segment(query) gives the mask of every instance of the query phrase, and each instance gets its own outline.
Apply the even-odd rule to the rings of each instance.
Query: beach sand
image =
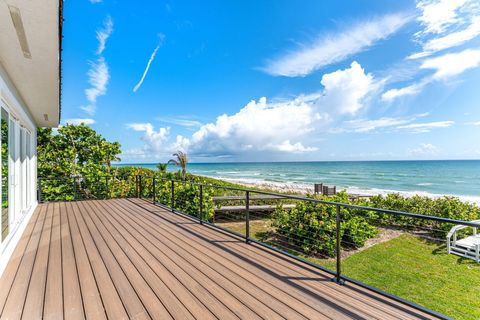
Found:
[[[350,194],[365,196],[383,195],[392,194],[399,194],[406,197],[411,197],[416,195],[428,197],[435,199],[441,198],[446,196],[451,197],[456,197],[463,201],[480,205],[480,197],[473,196],[453,195],[432,194],[427,192],[409,191],[386,190],[378,189],[362,189],[353,187],[349,188],[341,188],[337,187],[337,191],[346,191]],[[271,182],[266,182],[262,181],[256,182],[249,181],[249,182],[233,179],[221,179],[226,181],[236,183],[244,186],[248,188],[258,188],[270,190],[274,192],[297,194],[307,195],[308,194],[313,194],[315,186],[306,184]]]

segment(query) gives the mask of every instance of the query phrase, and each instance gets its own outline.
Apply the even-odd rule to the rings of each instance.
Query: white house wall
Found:
[[[0,241],[0,275],[1,275],[32,214],[38,203],[36,191],[37,177],[36,136],[36,126],[30,113],[2,65],[0,63],[0,106],[6,110],[11,116],[17,120],[18,126],[15,126],[16,137],[16,141],[14,145],[17,150],[17,155],[16,159],[10,159],[10,164],[9,173],[12,173],[12,167],[14,168],[14,172],[16,185],[11,187],[9,191],[9,196],[13,196],[8,200],[9,206],[16,205],[16,214],[12,216],[13,225],[10,227],[8,235],[3,241]],[[29,160],[25,160],[23,165],[20,160],[20,136],[21,126],[30,132],[30,150],[26,150],[26,157],[30,156]],[[29,177],[19,177],[20,170],[25,173],[29,170]],[[2,183],[0,183],[0,192],[2,187]],[[35,108],[35,106],[30,106],[30,108]],[[29,201],[26,200],[28,194]],[[21,200],[23,195],[25,200]],[[8,183],[11,184],[11,179]],[[10,143],[9,147],[12,147]]]

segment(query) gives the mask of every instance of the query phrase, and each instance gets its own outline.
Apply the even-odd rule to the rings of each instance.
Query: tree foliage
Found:
[[[38,155],[38,177],[70,177],[90,175],[98,175],[110,173],[111,169],[111,162],[120,160],[118,156],[121,152],[121,145],[117,142],[109,142],[94,130],[88,126],[83,124],[79,125],[66,125],[61,127],[55,132],[49,128],[38,128],[38,135],[37,149]]]
[[[40,180],[43,198],[47,200],[74,200],[78,193],[88,197],[98,194],[106,194],[108,186],[105,176],[111,174],[111,162],[119,160],[120,146],[119,142],[109,142],[94,130],[86,125],[66,125],[61,127],[56,131],[50,128],[39,128],[37,134],[38,175]]]

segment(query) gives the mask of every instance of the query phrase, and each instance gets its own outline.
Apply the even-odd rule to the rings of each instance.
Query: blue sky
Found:
[[[62,123],[86,123],[110,140],[120,141],[123,163],[167,161],[175,150],[183,149],[196,162],[240,161],[439,159],[479,159],[480,155],[480,6],[477,0],[381,1],[304,1],[141,1],[80,0],[65,2],[62,107]]]

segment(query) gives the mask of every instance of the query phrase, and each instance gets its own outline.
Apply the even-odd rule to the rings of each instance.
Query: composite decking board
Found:
[[[264,287],[273,287],[274,289],[273,294],[278,296],[278,293],[282,291],[287,292],[288,289],[292,290],[296,286],[289,285],[279,279],[272,276],[267,272],[261,272],[261,268],[253,267],[249,268],[250,264],[240,259],[233,260],[229,267],[233,270],[238,270],[238,268],[247,269],[251,271],[249,278],[254,278],[256,283],[260,283]],[[347,314],[344,314],[334,309],[326,303],[321,304],[322,297],[319,297],[317,293],[315,299],[300,290],[293,293],[286,302],[299,308],[296,298],[300,299],[303,306],[303,310],[308,307],[313,308],[317,308],[317,312],[327,311],[328,316],[332,316],[336,319],[343,317],[347,317],[348,314],[357,318],[362,318],[362,313],[360,312],[354,313],[347,310],[342,310]],[[243,241],[235,241],[239,246],[246,247],[247,252],[244,252],[244,257],[247,258],[253,254],[249,252],[250,246],[246,246]],[[210,237],[209,230],[199,225],[200,231],[207,232],[206,236]],[[221,250],[212,257],[212,259],[217,259],[222,252]],[[326,281],[330,284],[331,283],[330,278],[321,279],[321,281]],[[193,223],[192,228],[198,225],[198,223]],[[184,218],[178,216],[181,222]],[[203,251],[207,249],[199,248],[199,250]],[[263,281],[263,278],[268,279],[268,281]],[[163,231],[168,232],[168,228]],[[218,247],[213,250],[218,251]],[[320,280],[317,276],[316,281]],[[336,297],[330,297],[332,300]],[[255,274],[262,273],[258,276]],[[330,290],[335,293],[334,289]],[[215,230],[213,234],[217,234]],[[382,314],[383,318],[386,315]],[[231,240],[231,238],[226,238]]]
[[[128,319],[129,317],[125,306],[113,282],[112,277],[104,263],[102,258],[81,217],[82,213],[77,203],[73,203],[73,218],[75,221],[76,226],[81,237],[83,246],[84,246],[93,271],[106,313],[108,318],[113,319]]]
[[[25,254],[29,244],[30,244],[30,241],[35,241],[34,230],[38,230],[39,226],[44,222],[38,217],[43,217],[45,212],[44,208],[37,210],[41,211],[31,217],[31,219],[28,223],[24,233],[21,237],[16,247],[13,252],[9,262],[6,267],[0,280],[0,316],[1,318],[4,308],[4,307],[13,283],[16,277],[17,272],[23,260],[27,255]]]
[[[61,203],[41,204],[33,214],[0,280],[0,318],[17,319],[49,318],[56,319],[151,319],[189,319],[261,319],[274,318],[301,319],[351,318],[358,319],[422,319],[433,318],[408,306],[348,282],[344,287],[331,282],[329,274],[286,256],[255,244],[245,244],[243,239],[208,226],[202,226],[196,221],[161,208],[141,199],[119,199]]]
[[[58,319],[63,317],[63,283],[62,256],[61,239],[59,203],[53,203],[53,212],[50,241],[49,257],[47,274],[43,315],[43,319]]]
[[[81,298],[84,314],[86,319],[107,319],[106,312],[100,293],[95,276],[80,234],[74,215],[76,213],[74,210],[75,203],[68,202],[66,205],[65,215],[68,223],[69,231],[72,243],[73,254],[75,258],[74,264],[78,273],[78,280],[80,288]]]
[[[300,262],[295,261],[289,257],[271,251],[260,246],[260,251],[253,251],[246,249],[239,242],[224,242],[227,244],[238,245],[238,250],[244,250],[245,255],[252,254],[263,263],[270,266],[274,271],[280,263],[289,268],[289,273],[295,273],[299,272],[300,282],[315,284],[313,287],[324,287],[319,292],[332,292],[334,296],[330,298],[336,301],[343,301],[347,305],[353,303],[353,305],[358,305],[364,309],[366,304],[371,306],[368,312],[373,313],[372,316],[377,315],[376,309],[380,309],[386,313],[380,315],[385,318],[389,313],[392,318],[399,319],[408,319],[412,317],[412,313],[417,316],[428,318],[432,318],[431,317],[409,307],[370,291],[366,292],[366,289],[357,286],[349,283],[347,285],[339,287],[329,281],[318,281],[319,270]],[[301,273],[304,268],[298,268],[299,263],[304,265],[313,272],[315,277],[313,279],[311,273]],[[223,235],[223,239],[231,239],[231,235],[223,232],[214,232],[215,235]],[[191,225],[200,233],[204,233],[204,227],[197,224]],[[342,292],[347,294],[346,300],[342,300]],[[303,278],[311,278],[311,280],[300,280]],[[326,274],[328,276],[328,280],[333,276]],[[362,300],[357,304],[355,300]],[[181,222],[184,218],[179,217]],[[277,258],[272,261],[272,257]],[[336,288],[331,288],[333,284]],[[135,203],[136,199],[131,201]],[[152,205],[147,202],[148,205]],[[263,253],[260,255],[257,253]]]
[[[183,268],[184,272],[194,276],[194,279],[200,283],[221,301],[220,303],[227,305],[229,309],[236,313],[241,319],[259,319],[261,318],[244,304],[234,295],[226,289],[227,285],[220,281],[218,283],[212,280],[213,279],[211,273],[206,273],[203,269],[200,273],[198,268],[192,265],[190,261],[184,259],[180,257],[177,259],[172,259],[172,262],[177,261],[179,267]],[[158,246],[159,241],[149,234],[144,234],[132,227],[131,232],[146,245],[150,244],[152,247],[152,252],[157,256],[162,257],[162,261],[167,262],[171,257],[176,255],[176,253],[168,250],[163,246]],[[118,225],[123,225],[125,220],[117,220]],[[122,214],[117,211],[117,217]],[[172,270],[176,270],[174,266]]]
[[[307,277],[312,279],[315,283],[319,283],[327,281],[328,285],[322,287],[322,292],[326,292],[330,291],[331,294],[329,298],[336,300],[340,300],[343,298],[338,296],[338,291],[331,287],[331,282],[330,280],[331,276],[327,278],[325,277],[319,280],[319,277],[313,278],[310,273]],[[386,314],[377,312],[372,308],[371,313],[367,315],[370,317],[375,316],[385,318]],[[262,263],[266,263],[262,256],[258,256],[254,259],[259,259]],[[246,253],[244,251],[245,256],[250,256],[253,252],[247,249]],[[199,226],[199,233],[204,233],[205,231],[204,227]],[[402,318],[401,314],[397,314],[393,315],[395,319]],[[262,277],[272,277],[267,273],[262,275]],[[311,299],[311,297],[303,295],[303,299]],[[377,304],[376,307],[374,304],[372,307],[377,308],[381,307],[381,304]],[[270,270],[276,270],[275,265],[272,265]],[[249,268],[248,264],[241,267],[245,268]],[[237,242],[240,246],[243,245],[243,242]],[[231,239],[230,235],[226,235],[227,239]],[[240,265],[241,261],[236,261],[236,264]],[[273,282],[278,281],[278,279],[273,278]],[[361,313],[355,315],[356,317],[360,317]],[[302,297],[301,292],[296,294]],[[354,309],[354,304],[350,307]],[[179,219],[183,219],[181,216]],[[209,236],[208,232],[206,236]],[[278,272],[282,272],[280,269]],[[338,297],[334,297],[335,294]],[[304,276],[299,276],[302,278]],[[195,228],[195,226],[192,227]],[[317,303],[318,305],[318,300]],[[407,318],[409,317],[404,317]]]
[[[261,272],[261,275],[255,275],[259,273],[259,269],[255,269],[256,267],[252,266],[247,262],[236,259],[237,261],[233,260],[233,267],[231,263],[232,270],[243,268],[251,271],[257,283],[262,283],[262,285],[273,286],[277,292],[283,291],[286,293],[294,287],[290,284],[288,284],[283,280],[268,273],[270,272]],[[326,305],[321,305],[319,302],[319,297],[317,293],[316,299],[309,295],[302,292],[302,288],[298,288],[301,290],[293,293],[289,298],[290,305],[297,300],[296,298],[300,299],[303,303],[313,308],[317,308],[317,311],[321,311],[328,310],[331,315],[333,313],[336,319],[343,316],[347,317],[346,315],[339,312]],[[322,281],[331,284],[330,278],[317,276],[314,280],[316,282]],[[332,294],[338,293],[334,290],[336,289],[325,287],[322,291],[330,290]],[[244,256],[248,257],[252,255],[252,252],[247,250],[247,252],[244,252]],[[350,316],[360,317],[362,313],[352,314],[350,311]],[[334,299],[341,300],[342,297],[337,297],[329,296],[330,299]],[[243,241],[236,241],[240,246],[244,246]],[[386,315],[382,314],[383,318]],[[200,228],[206,229],[200,226]],[[168,230],[164,231],[168,233]],[[275,270],[274,268],[269,270]],[[256,258],[252,256],[251,258]],[[218,253],[216,253],[217,257]]]
[[[372,297],[375,299],[365,299],[362,303],[366,302],[372,305],[372,307],[383,309],[390,312],[396,318],[402,318],[402,313],[401,310],[404,309],[408,312],[414,312],[414,314],[422,314],[416,310],[392,300],[379,295],[370,291],[367,293],[365,289],[352,284],[348,284],[339,288],[335,288],[334,291],[338,296],[338,290],[342,291],[344,288],[348,287],[346,291],[348,293],[352,296],[352,288],[355,291],[359,290],[361,291],[359,296],[352,298],[362,298],[363,296]],[[292,268],[300,263],[290,258],[271,251],[260,247],[263,251],[267,251],[266,257],[273,256],[280,259],[287,266],[293,271],[301,270],[304,268]],[[215,234],[224,234],[224,239],[229,239],[232,235],[221,232]],[[305,266],[318,275],[318,270],[305,264]],[[197,228],[200,233],[202,233],[204,228],[197,223]],[[275,268],[279,261],[273,261],[272,268]],[[407,318],[412,316],[406,312],[403,316]],[[318,281],[314,281],[312,282],[320,285],[323,283]],[[152,204],[143,200],[143,203],[152,206]],[[246,254],[257,252],[247,250]],[[391,303],[395,308],[388,307]],[[182,221],[184,217],[179,217],[180,221]],[[136,201],[136,199],[132,199],[132,203]],[[329,274],[328,280],[332,277]],[[158,209],[158,206],[152,207]],[[192,225],[194,229],[196,225]],[[377,303],[376,299],[380,300]],[[355,295],[354,291],[353,295]]]
[[[78,216],[80,223],[88,233],[98,251],[100,259],[102,259],[105,267],[113,282],[128,314],[128,318],[139,319],[151,319],[151,318],[134,288],[132,284],[118,263],[115,257],[106,244],[95,226],[90,223],[86,209],[83,202],[78,202],[79,207],[84,211]]]
[[[136,261],[132,261],[122,248],[121,244],[117,242],[118,237],[113,236],[110,232],[98,219],[95,212],[96,208],[92,207],[89,203],[85,202],[83,203],[87,208],[84,215],[88,221],[89,227],[96,228],[100,237],[102,237],[105,243],[109,248],[113,258],[119,265],[133,288],[134,289],[150,317],[154,319],[164,318],[167,319],[173,319],[170,315],[162,302],[157,296],[149,284],[150,279],[146,278],[139,269],[141,265]],[[189,314],[182,313],[181,316],[189,320]]]
[[[164,307],[173,301],[166,301],[162,302],[152,288],[149,283],[153,279],[149,278],[145,279],[142,275],[139,261],[131,260],[123,250],[124,248],[118,241],[119,234],[115,237],[110,232],[98,219],[96,215],[97,208],[90,208],[87,213],[91,222],[90,226],[96,226],[100,232],[99,233],[102,237],[124,272],[130,283],[132,285],[143,304],[152,318],[156,319],[160,318],[165,319],[172,319],[172,315],[180,318],[188,319],[192,318],[188,311],[181,309],[174,309],[169,311]],[[89,203],[84,202],[84,205],[88,207]],[[138,263],[136,266],[134,262]],[[163,291],[162,295],[166,293]]]
[[[239,297],[253,310],[258,310],[262,315],[266,315],[270,318],[274,317],[279,318],[302,318],[297,311],[281,303],[273,297],[238,275],[231,273],[227,268],[222,268],[221,261],[217,259],[205,258],[203,254],[189,248],[192,244],[188,244],[181,246],[175,242],[180,239],[174,237],[168,236],[164,233],[160,234],[151,229],[152,226],[144,225],[145,230],[147,231],[159,241],[170,249],[170,254],[176,254],[186,260],[190,257],[200,263],[196,263],[197,267],[207,272],[213,277],[213,281],[222,281],[223,285],[230,288],[230,292]],[[209,265],[213,260],[217,263],[214,268]],[[140,210],[134,214],[143,215]],[[257,297],[262,297],[261,302]],[[142,221],[137,220],[137,222],[142,223]],[[317,312],[316,316],[319,316]]]
[[[172,268],[173,262],[164,261],[169,257],[164,257],[161,262],[157,259],[158,255],[153,255],[150,250],[152,250],[148,243],[141,242],[131,234],[125,226],[117,222],[103,211],[98,211],[100,220],[105,226],[109,224],[111,228],[116,230],[116,239],[125,251],[130,256],[137,262],[137,266],[149,277],[149,282],[160,294],[160,298],[169,298],[164,296],[171,292],[181,299],[176,303],[183,303],[197,318],[206,319],[215,319],[216,317],[208,311],[210,307],[219,319],[237,319],[229,309],[220,307],[223,306],[219,300],[212,299],[213,296],[196,282],[192,277],[177,266],[172,273],[167,267]],[[166,299],[165,303],[170,308],[174,307],[174,303]],[[176,278],[173,274],[179,274],[183,278]],[[192,292],[186,289],[191,288]],[[97,203],[95,204],[101,206],[101,204]],[[165,266],[161,263],[165,263]]]
[[[400,303],[384,297],[372,292],[366,292],[366,289],[350,284],[343,286],[338,286],[330,282],[320,281],[314,281],[298,280],[304,282],[312,282],[315,288],[319,286],[322,292],[329,288],[334,290],[332,291],[338,295],[336,299],[348,304],[349,300],[355,304],[360,306],[371,305],[369,312],[374,311],[374,308],[386,311],[383,316],[390,316],[396,318],[410,318],[414,317],[427,318],[432,318],[432,317]],[[296,267],[300,262],[296,261],[291,258],[279,254],[267,249],[256,247],[260,250],[251,250],[240,242],[235,242],[227,241],[223,243],[227,246],[237,246],[236,250],[243,250],[245,255],[253,255],[255,259],[260,259],[263,263],[267,263],[270,259],[270,267],[275,268],[278,264],[288,267],[289,272],[296,272],[301,277],[313,278],[318,277],[321,271],[314,269],[311,266],[305,265],[306,268],[300,268]],[[204,228],[197,223],[192,223],[192,228],[196,229],[194,233],[190,233],[190,237],[196,237],[198,233],[209,235],[211,234],[225,240],[232,239],[232,236],[223,232],[217,232],[217,230],[211,230],[209,234]],[[152,204],[144,200],[132,199],[131,202],[146,206],[150,208],[170,215],[171,213]],[[186,218],[179,216],[177,218],[173,217],[168,219],[181,222]],[[341,292],[347,293],[346,299],[342,299]],[[323,277],[327,276],[329,280],[332,277],[325,273]]]
[[[303,316],[301,308],[305,307],[302,305],[295,305],[296,300],[292,300],[282,302],[277,297],[283,293],[274,294],[270,287],[260,288],[263,286],[255,283],[255,274],[250,274],[240,269],[235,273],[225,266],[229,264],[220,256],[212,257],[207,255],[208,248],[203,247],[199,250],[193,248],[196,244],[191,242],[180,245],[182,239],[171,234],[161,225],[157,224],[154,228],[143,221],[137,219],[137,223],[139,223],[154,236],[157,240],[161,242],[173,252],[178,254],[186,260],[189,256],[196,261],[196,265],[203,270],[209,270],[209,274],[213,276],[213,281],[223,281],[224,286],[227,286],[234,295],[241,297],[250,308],[259,312],[261,316],[265,315],[269,317],[277,316],[294,319],[304,319],[308,316]],[[309,317],[322,318],[328,318],[318,313],[311,310],[305,310]],[[142,216],[144,212],[142,210],[134,213]],[[156,231],[157,227],[162,228],[164,232],[160,232]],[[212,261],[216,262],[215,267],[211,266]],[[289,302],[296,307],[289,306]],[[131,219],[136,219],[133,214]],[[159,221],[151,221],[154,224]],[[135,207],[129,208],[133,211]],[[149,218],[154,216],[149,214]],[[235,267],[231,264],[230,267]]]
[[[306,317],[327,318],[333,315],[337,320],[343,316],[347,318],[339,312],[335,312],[335,310],[329,310],[328,306],[320,306],[316,300],[317,305],[311,304],[310,306],[292,296],[285,289],[280,286],[276,287],[265,281],[254,272],[246,272],[244,265],[234,263],[222,257],[218,248],[212,247],[202,246],[194,242],[186,243],[181,239],[177,238],[170,232],[170,240],[172,244],[180,242],[184,242],[184,247],[190,250],[189,255],[196,256],[205,263],[210,260],[217,261],[216,270],[232,279],[237,279],[237,285],[242,285],[242,283],[250,283],[250,286],[256,285],[256,296],[263,297],[268,296],[272,297],[268,305],[280,307],[279,312],[284,316],[285,306],[297,311],[293,316],[291,310],[287,310],[292,318],[295,314],[298,318],[300,313]],[[157,226],[163,230],[161,233],[164,237],[169,233],[168,226],[158,224]],[[321,313],[325,310],[329,312],[328,316]],[[310,298],[305,295],[302,300]],[[152,221],[154,224],[162,221]],[[199,254],[203,252],[204,258]],[[257,288],[262,288],[262,292]],[[150,215],[147,219],[154,216]],[[251,286],[248,290],[252,291]],[[313,310],[316,306],[317,310]],[[140,211],[138,214],[142,214]]]
[[[29,284],[25,286],[26,294],[26,298],[22,306],[18,301],[13,301],[11,302],[15,307],[19,309],[23,307],[23,312],[27,315],[31,315],[31,318],[40,319],[43,315],[46,287],[47,276],[50,247],[50,242],[54,210],[47,208],[47,211],[44,226],[41,235],[32,271],[31,271]],[[12,318],[16,318],[17,314],[12,310],[6,311]],[[21,317],[21,313],[17,316]],[[35,279],[32,282],[31,279]]]
[[[68,218],[66,212],[67,208],[67,204],[62,202],[59,209],[61,242],[62,257],[63,301],[63,314],[65,319],[79,320],[85,318],[85,315],[82,300],[80,285],[76,263],[75,254],[73,250],[73,246]]]

